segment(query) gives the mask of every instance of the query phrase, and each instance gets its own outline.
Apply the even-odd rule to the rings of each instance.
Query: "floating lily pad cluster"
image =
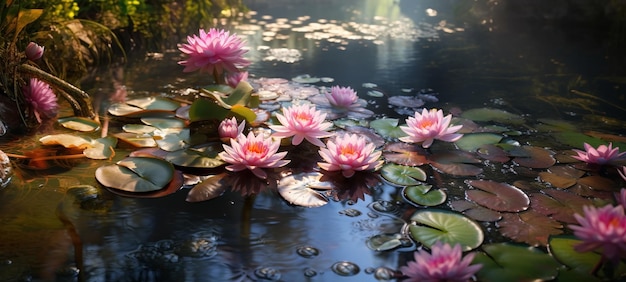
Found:
[[[307,207],[320,207],[334,200],[362,201],[378,186],[394,187],[405,208],[414,211],[404,221],[404,229],[396,235],[380,235],[375,241],[376,251],[389,251],[408,244],[402,241],[409,238],[417,245],[428,247],[439,241],[461,245],[465,251],[479,251],[474,262],[484,264],[477,277],[482,281],[527,280],[547,280],[584,274],[601,258],[596,254],[578,254],[572,248],[577,239],[568,235],[567,224],[577,223],[572,214],[582,212],[582,206],[613,202],[613,195],[621,186],[616,172],[590,167],[572,158],[571,147],[581,148],[583,143],[598,144],[614,141],[614,145],[626,148],[625,144],[586,132],[578,132],[576,127],[559,121],[545,120],[532,121],[522,116],[494,108],[450,109],[455,115],[453,124],[462,124],[464,136],[453,144],[440,142],[428,149],[397,141],[406,134],[399,127],[403,125],[403,118],[366,116],[361,111],[333,120],[336,134],[356,133],[365,137],[383,151],[384,165],[378,172],[357,174],[348,180],[332,173],[322,173],[315,167],[319,158],[314,147],[285,147],[297,159],[287,168],[270,171],[267,179],[256,178],[248,171],[229,173],[224,170],[225,163],[217,156],[223,149],[216,132],[219,122],[228,115],[246,121],[252,131],[267,133],[266,125],[273,124],[272,113],[291,103],[306,101],[308,97],[319,97],[325,88],[310,85],[324,80],[298,76],[295,80],[261,78],[252,81],[252,85],[243,82],[235,89],[225,87],[196,91],[197,100],[186,102],[163,97],[141,98],[110,106],[109,113],[120,126],[107,137],[93,139],[72,134],[49,135],[40,139],[44,146],[60,146],[81,150],[87,158],[112,160],[96,170],[95,176],[99,183],[115,194],[130,197],[162,197],[188,187],[187,201],[193,202],[211,200],[230,190],[249,196],[267,189],[275,190],[289,204]],[[81,119],[67,118],[58,121],[66,128],[86,132],[99,130],[99,123]],[[136,149],[128,156],[119,156],[113,161],[118,143]],[[406,97],[388,100],[390,107],[411,106]],[[484,243],[485,237],[495,235],[509,239],[510,243]],[[554,142],[563,146],[558,148],[543,146]],[[374,94],[372,100],[385,98]]]

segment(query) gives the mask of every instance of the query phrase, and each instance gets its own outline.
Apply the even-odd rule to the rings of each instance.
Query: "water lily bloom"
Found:
[[[58,108],[58,104],[56,95],[48,84],[36,78],[31,78],[28,85],[25,85],[22,90],[26,101],[28,102],[33,110],[38,121],[41,122],[45,118],[50,118],[56,115]]]
[[[366,139],[355,134],[345,134],[327,142],[327,148],[320,148],[319,153],[325,162],[318,162],[318,166],[327,171],[337,171],[341,170],[344,177],[349,178],[353,176],[356,171],[374,170],[379,169],[383,162],[379,159],[382,153],[381,151],[376,151],[373,143],[368,143]]]
[[[25,50],[25,54],[28,59],[32,61],[34,61],[40,59],[43,55],[44,51],[44,47],[39,45],[34,42],[30,42],[27,46]]]
[[[239,69],[247,66],[251,63],[242,56],[248,51],[244,49],[244,42],[234,34],[232,35],[227,31],[212,28],[207,32],[203,29],[199,29],[199,35],[187,36],[187,44],[178,44],[179,50],[188,56],[186,60],[177,63],[185,67],[183,72],[190,72],[198,70],[206,72],[212,75],[221,75],[224,71],[232,73],[239,72]]]
[[[273,125],[269,127],[276,132],[272,136],[279,138],[284,138],[293,136],[292,143],[294,145],[298,145],[305,139],[316,146],[323,147],[325,144],[319,139],[333,135],[326,131],[333,125],[329,122],[325,122],[326,115],[317,110],[314,106],[303,104],[301,105],[294,105],[282,109],[282,114],[276,114],[277,118],[282,125]]]
[[[247,71],[242,72],[228,73],[225,78],[226,79],[226,83],[233,88],[236,88],[238,84],[242,81],[246,81],[248,79],[248,75],[249,75]]]
[[[612,148],[612,142],[608,146],[604,145],[600,145],[597,149],[593,147],[587,143],[584,144],[585,151],[574,149],[572,150],[578,154],[572,158],[574,158],[587,163],[590,164],[604,165],[623,156],[626,152],[619,153],[619,147]]]
[[[357,102],[358,98],[357,94],[351,87],[347,87],[333,86],[330,92],[326,92],[325,95],[329,102],[331,106],[335,107],[344,108],[350,107],[352,105]]]
[[[409,117],[406,121],[407,126],[400,126],[401,130],[405,132],[408,136],[398,138],[402,141],[410,143],[422,143],[422,148],[429,148],[436,139],[449,142],[453,142],[458,140],[464,135],[455,133],[462,128],[462,125],[450,126],[452,115],[443,116],[443,111],[434,109],[428,110],[424,108],[421,114],[415,111],[415,117]]]
[[[475,255],[474,253],[470,253],[463,257],[461,247],[458,243],[453,248],[447,243],[442,243],[438,240],[431,248],[430,254],[423,249],[414,253],[415,262],[408,262],[406,266],[400,267],[401,272],[409,278],[404,281],[413,281],[417,282],[428,281],[453,281],[466,282],[471,280],[472,276],[483,266],[479,264],[470,265]]]
[[[289,163],[289,160],[283,160],[287,152],[276,153],[280,145],[280,141],[264,137],[261,133],[257,136],[251,132],[247,135],[241,134],[235,139],[230,140],[231,146],[223,145],[224,151],[219,153],[219,157],[226,162],[231,164],[225,168],[231,171],[240,171],[248,169],[254,173],[254,175],[262,179],[266,179],[267,175],[263,168],[272,168],[281,167]]]
[[[568,225],[573,230],[576,237],[584,242],[574,246],[576,251],[583,252],[601,250],[603,257],[614,262],[619,260],[621,256],[626,255],[626,218],[623,206],[617,206],[607,205],[600,208],[589,206],[583,206],[584,215],[576,214],[574,216],[580,225]]]
[[[236,138],[241,134],[242,134],[245,127],[245,121],[243,121],[238,125],[235,116],[229,119],[225,119],[219,124],[218,129],[218,133],[221,140],[225,142],[231,139]]]

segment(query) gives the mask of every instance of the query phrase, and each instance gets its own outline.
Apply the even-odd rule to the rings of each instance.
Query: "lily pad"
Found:
[[[550,281],[556,278],[558,274],[558,270],[561,266],[553,257],[537,248],[531,247],[524,245],[505,243],[486,244],[482,248],[483,252],[477,253],[473,261],[474,264],[482,264],[483,266],[477,274],[478,281],[490,282],[513,281]]]
[[[525,210],[529,207],[530,201],[529,197],[520,189],[510,184],[484,180],[472,180],[467,183],[477,189],[471,190],[466,190],[466,194],[467,198],[481,205],[497,211],[519,212]]]
[[[162,130],[173,130],[171,129],[179,130],[185,127],[185,125],[186,125],[184,120],[173,117],[160,118],[156,117],[144,117],[146,118],[141,118],[141,120],[144,124],[155,127]]]
[[[540,193],[534,193],[530,195],[532,199],[531,203],[533,210],[548,216],[561,222],[573,224],[577,223],[577,221],[573,215],[577,213],[582,214],[584,205],[592,205],[594,203],[590,200],[570,192],[553,189],[545,189]]]
[[[429,164],[440,171],[456,176],[474,176],[483,172],[483,169],[472,164],[476,163],[476,164],[480,163],[480,160],[476,159],[473,155],[467,152],[459,150],[451,150],[453,151],[437,152],[429,157]]]
[[[491,145],[499,143],[503,139],[503,135],[492,133],[471,133],[469,134],[464,134],[460,139],[455,142],[459,149],[470,152],[475,152],[484,145]]]
[[[469,119],[476,121],[485,121],[505,123],[510,124],[520,124],[524,123],[524,119],[520,115],[513,114],[503,110],[490,108],[476,108],[465,111],[461,114],[461,117]]]
[[[377,119],[370,122],[369,126],[375,130],[379,134],[385,137],[390,138],[398,138],[403,137],[408,135],[398,126],[399,121],[398,119],[390,118],[383,118],[381,119]]]
[[[403,194],[407,200],[411,203],[418,205],[425,206],[434,206],[439,205],[445,202],[447,196],[445,192],[439,189],[432,189],[432,185],[423,184],[423,185],[412,186],[408,186],[403,189]]]
[[[194,186],[189,192],[186,198],[186,202],[199,202],[209,200],[217,197],[223,194],[227,188],[228,184],[225,178],[227,176],[226,172],[206,178],[202,181]]]
[[[47,135],[40,138],[39,141],[44,145],[60,145],[66,148],[72,148],[85,149],[90,148],[93,146],[90,139],[70,134],[54,134],[52,135]]]
[[[143,124],[125,124],[122,128],[125,132],[137,134],[148,134],[153,132],[158,129],[155,127]]]
[[[598,271],[597,274],[601,277],[595,277],[591,275],[597,265],[601,260],[602,255],[600,253],[592,252],[579,252],[574,249],[574,246],[584,242],[572,235],[559,235],[550,237],[548,247],[548,249],[555,259],[569,268],[576,276],[577,281],[599,281],[603,278],[606,282],[603,271]],[[626,265],[622,261],[619,265],[615,273],[626,273]],[[563,275],[559,275],[559,279],[561,279]]]
[[[397,142],[393,143],[390,143],[385,146],[383,150],[383,156],[388,162],[392,162],[397,164],[411,166],[419,166],[428,163],[426,153],[422,147],[414,144],[410,144],[402,142]]]
[[[156,144],[157,142],[158,147],[166,151],[170,151],[171,152],[181,150],[189,147],[190,139],[190,130],[187,128],[185,128],[176,133],[170,133],[160,137],[161,138],[155,138]]]
[[[70,117],[59,118],[58,121],[63,127],[74,130],[85,132],[89,132],[97,130],[100,126],[100,123],[94,120],[84,117],[78,117],[74,116]]]
[[[517,148],[513,154],[522,154],[519,156],[514,158],[513,161],[521,166],[531,168],[548,168],[552,166],[557,162],[552,151],[543,148],[532,146],[523,146]]]
[[[421,181],[426,181],[426,173],[420,168],[394,164],[389,163],[383,166],[381,170],[381,174],[383,178],[392,183],[401,186],[417,185],[421,184]]]
[[[120,139],[119,140],[131,145],[134,147],[139,148],[153,147],[157,147],[157,143],[151,135],[141,134],[137,134],[125,132],[117,133],[112,135],[116,137]]]
[[[484,234],[481,228],[477,223],[462,215],[451,211],[434,209],[419,210],[410,217],[411,222],[408,228],[412,238],[426,246],[430,247],[439,241],[453,245],[459,243],[464,251],[468,251],[476,248],[481,245],[484,239]]]
[[[133,117],[162,116],[174,116],[174,111],[181,105],[179,103],[167,98],[159,97],[144,97],[146,98],[141,98],[130,100],[125,103],[117,103],[113,104],[108,108],[108,112],[114,116]]]
[[[501,234],[517,242],[521,242],[526,243],[532,246],[543,246],[547,245],[548,238],[552,235],[562,234],[563,232],[561,228],[563,227],[560,223],[544,215],[534,211],[531,210],[520,213],[504,213],[502,220],[497,223]]]
[[[217,155],[222,151],[221,143],[208,143],[202,145],[196,146],[182,150],[171,152],[164,159],[179,167],[193,169],[206,169],[210,170],[221,166],[226,163]]]
[[[292,175],[282,178],[278,183],[277,189],[280,195],[291,204],[306,207],[319,207],[327,204],[329,200],[316,190],[327,190],[333,187],[331,183],[322,181],[320,180],[323,174],[315,172],[313,173],[307,173]]]
[[[449,203],[452,209],[462,213],[470,218],[478,221],[493,222],[500,220],[502,218],[502,214],[500,212],[489,209],[472,202],[464,200],[456,200]]]
[[[510,160],[508,153],[500,147],[492,144],[486,144],[481,146],[476,150],[476,154],[480,157],[486,160],[493,162],[505,163]]]
[[[115,148],[117,143],[117,139],[113,137],[103,137],[105,138],[100,138],[92,141],[92,148],[85,149],[83,152],[84,155],[91,159],[111,159],[115,154],[114,148]]]
[[[97,169],[95,175],[97,180],[104,186],[130,192],[152,192],[165,188],[172,179],[174,174],[174,170],[173,165],[163,159],[144,157],[128,157],[119,161],[115,164],[111,165],[102,166]]]

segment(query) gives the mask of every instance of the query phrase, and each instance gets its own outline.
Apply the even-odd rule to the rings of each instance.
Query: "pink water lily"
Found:
[[[186,60],[178,62],[180,65],[185,66],[183,72],[190,72],[198,70],[212,74],[221,75],[224,71],[232,73],[239,72],[239,69],[247,66],[251,63],[242,56],[248,51],[244,49],[244,43],[239,37],[224,30],[211,28],[207,33],[204,29],[199,29],[199,35],[187,36],[187,44],[178,44],[179,50],[188,56]]]
[[[624,208],[620,206],[607,205],[600,208],[589,206],[583,206],[584,215],[576,214],[574,216],[580,225],[568,225],[573,230],[576,237],[583,241],[574,247],[577,252],[601,251],[603,257],[614,262],[617,261],[626,254],[626,217],[624,213]]]
[[[34,42],[30,42],[25,49],[25,54],[28,59],[32,61],[35,61],[39,59],[43,56],[44,51],[45,47],[41,46]]]
[[[424,108],[421,114],[416,111],[414,117],[409,117],[406,121],[407,126],[400,126],[400,129],[405,132],[408,136],[398,138],[402,141],[409,143],[422,143],[422,147],[429,148],[436,139],[449,142],[453,142],[458,140],[464,135],[455,133],[461,129],[463,125],[450,126],[452,115],[443,116],[443,111],[435,109],[428,110]]]
[[[287,152],[276,153],[280,145],[280,141],[267,138],[260,134],[257,136],[251,132],[247,135],[241,134],[235,139],[231,139],[231,146],[223,145],[224,151],[219,153],[220,158],[229,164],[226,169],[232,171],[240,171],[248,169],[254,173],[254,175],[262,179],[267,179],[267,174],[262,168],[274,168],[281,167],[289,163],[289,160],[283,160]]]
[[[470,280],[476,272],[482,268],[481,264],[470,265],[475,255],[474,253],[470,253],[463,257],[461,247],[458,243],[453,248],[447,243],[442,243],[438,240],[431,248],[430,254],[423,249],[414,253],[415,262],[408,262],[406,266],[400,267],[401,272],[408,277],[407,281],[421,282],[426,281],[440,282],[445,281],[452,282],[450,281],[466,282]]]
[[[246,71],[242,71],[244,72],[240,72],[228,73],[225,78],[226,79],[226,83],[233,88],[236,88],[238,84],[242,81],[246,81],[248,79],[249,73]]]
[[[623,156],[626,152],[619,153],[619,147],[613,148],[610,142],[608,146],[604,145],[599,145],[597,149],[593,147],[589,143],[584,143],[585,151],[574,149],[572,150],[578,154],[572,157],[586,163],[591,164],[603,165],[615,160]]]
[[[25,98],[25,101],[29,103],[38,121],[40,122],[44,119],[53,117],[57,114],[58,104],[56,95],[48,84],[36,78],[31,78],[28,85],[24,86],[22,90]]]
[[[242,134],[245,127],[245,121],[243,121],[238,125],[235,116],[229,119],[225,119],[219,124],[218,129],[218,133],[222,141],[226,142]]]
[[[333,86],[330,92],[324,93],[329,102],[331,106],[336,107],[343,108],[347,108],[357,102],[358,98],[357,93],[351,87],[347,87]]]
[[[366,139],[355,134],[347,134],[342,136],[337,137],[333,140],[327,141],[327,148],[320,148],[319,153],[325,162],[319,162],[318,165],[323,169],[327,171],[342,171],[343,176],[347,178],[352,177],[356,171],[374,170],[379,169],[383,162],[379,159],[382,153],[381,151],[376,151],[373,143],[368,143]]]
[[[293,145],[298,145],[305,139],[316,146],[323,147],[325,144],[319,139],[333,135],[327,131],[332,125],[330,122],[325,122],[326,115],[317,110],[314,106],[304,104],[300,105],[294,105],[282,109],[282,114],[276,114],[276,117],[282,125],[273,125],[269,127],[276,132],[272,136],[279,138],[293,137],[292,142]]]

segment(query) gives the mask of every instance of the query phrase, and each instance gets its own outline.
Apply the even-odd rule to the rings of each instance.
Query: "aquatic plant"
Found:
[[[251,132],[247,135],[241,134],[235,139],[231,139],[230,146],[223,145],[224,151],[219,153],[220,158],[230,164],[225,169],[236,172],[248,169],[254,173],[254,175],[262,179],[267,178],[267,173],[262,169],[267,168],[274,168],[283,166],[289,163],[289,160],[282,160],[288,152],[277,152],[281,143],[277,140],[275,141],[260,134],[256,135]]]
[[[575,246],[575,250],[580,252],[601,251],[603,258],[610,261],[616,265],[620,259],[626,256],[626,218],[623,205],[617,206],[608,205],[599,208],[588,206],[583,207],[584,215],[576,214],[574,215],[579,225],[572,224],[568,226],[574,231],[574,235],[583,241],[583,242]]]
[[[332,86],[330,92],[326,92],[325,95],[329,102],[331,106],[341,108],[347,108],[353,105],[358,99],[357,93],[350,87]]]
[[[29,84],[23,87],[23,93],[26,101],[30,104],[39,123],[44,119],[48,119],[53,117],[57,114],[58,106],[57,98],[55,94],[48,84],[36,78],[31,78]]]
[[[298,145],[305,139],[316,146],[323,147],[324,143],[319,139],[333,135],[327,131],[333,125],[325,120],[326,115],[317,110],[314,105],[302,104],[300,105],[294,105],[282,109],[282,114],[276,114],[276,117],[282,125],[270,125],[270,128],[275,131],[272,135],[274,137],[281,138],[292,137],[292,145]]]
[[[399,126],[408,136],[398,138],[402,141],[409,143],[421,143],[422,147],[429,148],[436,139],[448,142],[453,142],[458,140],[464,135],[456,133],[458,131],[464,126],[460,125],[450,126],[452,115],[443,116],[443,110],[429,109],[424,108],[421,114],[415,111],[415,115],[406,119],[406,126]]]
[[[356,171],[378,170],[382,165],[383,161],[379,159],[382,153],[375,150],[373,143],[368,143],[366,139],[355,134],[344,134],[346,135],[336,137],[326,143],[327,148],[320,148],[319,153],[325,162],[318,162],[319,167],[327,171],[341,171],[344,177],[349,178],[353,176]]]
[[[402,281],[431,281],[436,282],[447,281],[466,282],[471,280],[475,273],[481,269],[482,265],[478,264],[471,264],[475,254],[471,252],[463,257],[461,247],[458,243],[452,247],[448,243],[437,242],[431,248],[431,254],[423,249],[415,252],[414,257],[415,261],[408,262],[406,266],[399,267],[403,274],[409,278]]]
[[[622,157],[626,152],[619,152],[619,147],[612,148],[612,142],[608,145],[600,145],[596,148],[587,143],[584,143],[584,151],[576,149],[571,149],[578,154],[572,157],[589,164],[603,165],[608,164]]]
[[[231,139],[237,138],[240,134],[242,134],[245,127],[245,121],[243,121],[238,125],[235,116],[229,119],[225,119],[219,124],[218,129],[218,133],[220,138],[223,142],[227,142]]]
[[[322,112],[326,113],[328,119],[333,120],[345,117],[350,118],[359,119],[368,118],[374,115],[372,111],[366,108],[367,102],[363,99],[359,99],[357,93],[351,87],[333,86],[328,92],[327,88],[323,94],[314,95],[307,98],[308,100],[317,105]]]
[[[44,51],[45,47],[41,46],[34,42],[30,42],[26,47],[25,50],[25,54],[28,59],[32,61],[35,61],[39,59],[43,56]]]
[[[179,44],[178,47],[183,54],[187,55],[187,59],[179,62],[180,65],[185,66],[183,72],[192,72],[197,70],[202,72],[206,72],[214,77],[216,83],[222,83],[224,79],[223,75],[226,73],[230,74],[240,72],[242,68],[246,67],[251,63],[243,56],[248,52],[244,48],[244,42],[236,35],[232,35],[227,31],[220,29],[211,28],[208,32],[201,28],[198,35],[187,36],[187,43]]]

